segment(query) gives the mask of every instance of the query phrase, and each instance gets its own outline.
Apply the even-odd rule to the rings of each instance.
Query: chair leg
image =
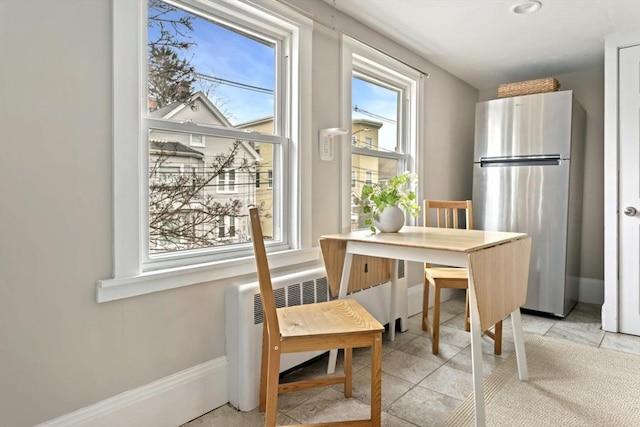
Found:
[[[371,351],[372,358],[371,363],[371,418],[372,426],[377,427],[381,427],[381,412],[382,408],[381,401],[381,396],[382,356],[382,333],[377,333],[374,338],[374,342]]]
[[[429,321],[428,317],[429,301],[429,291],[430,285],[428,281],[425,276],[424,280],[423,291],[423,299],[422,322],[422,331],[429,331]]]
[[[502,347],[502,321],[500,321],[495,324],[494,329],[493,337],[494,341],[494,354],[497,355],[501,355]]]
[[[344,348],[344,373],[345,375],[344,394],[345,397],[351,397],[352,393],[352,348]]]
[[[434,307],[432,323],[432,354],[438,354],[439,350],[439,341],[440,307],[440,289],[438,286],[434,286]]]
[[[276,427],[277,407],[279,379],[280,355],[280,348],[275,344],[269,343],[267,368],[268,372],[266,376],[266,397],[265,420],[265,427]]]
[[[259,411],[264,413],[266,406],[267,379],[268,365],[269,339],[266,324],[264,321],[263,328],[262,341],[261,364],[260,381],[259,404]]]

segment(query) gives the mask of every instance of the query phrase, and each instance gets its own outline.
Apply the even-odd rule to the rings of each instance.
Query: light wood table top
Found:
[[[457,229],[450,229],[430,227],[405,226],[397,233],[373,233],[369,230],[359,230],[350,232],[322,236],[322,238],[369,243],[376,243],[399,246],[469,253],[527,237],[527,233],[502,232],[492,231]]]

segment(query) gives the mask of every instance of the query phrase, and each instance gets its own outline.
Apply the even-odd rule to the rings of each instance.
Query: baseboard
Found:
[[[122,427],[135,426],[174,427],[183,424],[228,402],[227,378],[228,372],[228,359],[224,356],[187,369],[140,387],[120,394],[54,419],[44,422],[36,427]]]
[[[583,302],[595,304],[604,304],[604,280],[589,278],[579,277],[579,292],[578,301]]]

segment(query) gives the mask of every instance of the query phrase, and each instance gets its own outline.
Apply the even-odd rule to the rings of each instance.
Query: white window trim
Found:
[[[364,178],[365,185],[372,185],[373,183],[373,176],[372,171],[367,171],[369,170],[365,171],[365,180]]]
[[[376,74],[380,74],[385,76],[383,80],[392,81],[407,88],[409,98],[401,101],[407,103],[404,109],[412,112],[401,117],[397,126],[406,128],[406,135],[401,136],[407,140],[407,146],[404,154],[406,158],[407,170],[411,172],[417,172],[417,159],[420,109],[421,74],[415,70],[384,54],[344,34],[342,38],[341,95],[341,127],[351,129],[352,125],[352,115],[350,106],[352,105],[352,78],[354,69],[353,64],[357,63],[358,68]],[[351,157],[353,153],[367,154],[367,150],[349,145],[342,146],[349,148],[341,150],[341,201],[340,205],[341,225],[341,232],[349,232],[351,228]],[[415,219],[409,215],[407,219],[410,224],[415,224]],[[387,157],[384,152],[376,152],[376,156]]]
[[[192,147],[202,147],[200,148],[206,147],[206,138],[204,135],[200,134],[190,134],[190,144],[188,144]],[[199,136],[200,140],[198,141],[194,140],[195,135]]]
[[[233,194],[238,193],[237,186],[237,179],[235,175],[235,170],[231,169],[225,170],[223,175],[217,177],[218,189],[218,193],[223,194]],[[229,179],[233,171],[234,177],[233,181]],[[234,189],[230,189],[232,181]],[[220,179],[221,176],[224,176],[225,179],[223,180]]]
[[[208,282],[243,276],[249,271],[256,271],[253,256],[147,271],[143,271],[142,265],[146,256],[140,237],[145,226],[146,206],[142,184],[147,179],[143,175],[143,162],[148,161],[142,144],[130,144],[131,136],[138,135],[137,141],[142,140],[142,115],[146,107],[139,95],[141,86],[146,84],[145,67],[141,60],[145,55],[146,26],[140,24],[146,12],[146,1],[113,0],[113,153],[113,226],[114,230],[112,278],[97,281],[97,302],[110,301],[204,282]],[[290,176],[281,177],[282,185],[292,190],[283,197],[291,197],[284,206],[292,227],[287,238],[293,248],[269,255],[271,268],[276,268],[320,260],[318,248],[311,246],[311,174],[312,154],[310,146],[300,142],[312,140],[311,123],[311,43],[312,21],[299,15],[284,5],[266,0],[241,1],[233,0],[220,0],[232,11],[239,13],[250,8],[252,13],[257,9],[267,18],[273,13],[291,23],[294,41],[299,45],[297,51],[291,53],[293,63],[299,65],[291,70],[291,83],[295,93],[291,100],[292,111],[299,112],[289,123],[278,124],[290,130],[286,136],[292,139],[289,160],[291,165]],[[133,73],[131,64],[137,64]]]

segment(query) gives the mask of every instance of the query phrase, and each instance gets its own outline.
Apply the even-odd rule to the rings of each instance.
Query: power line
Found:
[[[358,112],[364,115],[384,121],[391,124],[396,124],[396,121],[388,118],[368,111],[358,107],[359,106],[355,105],[354,104],[353,109],[354,112]]]
[[[196,72],[195,74],[196,76],[205,80],[230,86],[253,91],[261,93],[273,94],[275,90],[247,84],[235,81],[225,79]]]

